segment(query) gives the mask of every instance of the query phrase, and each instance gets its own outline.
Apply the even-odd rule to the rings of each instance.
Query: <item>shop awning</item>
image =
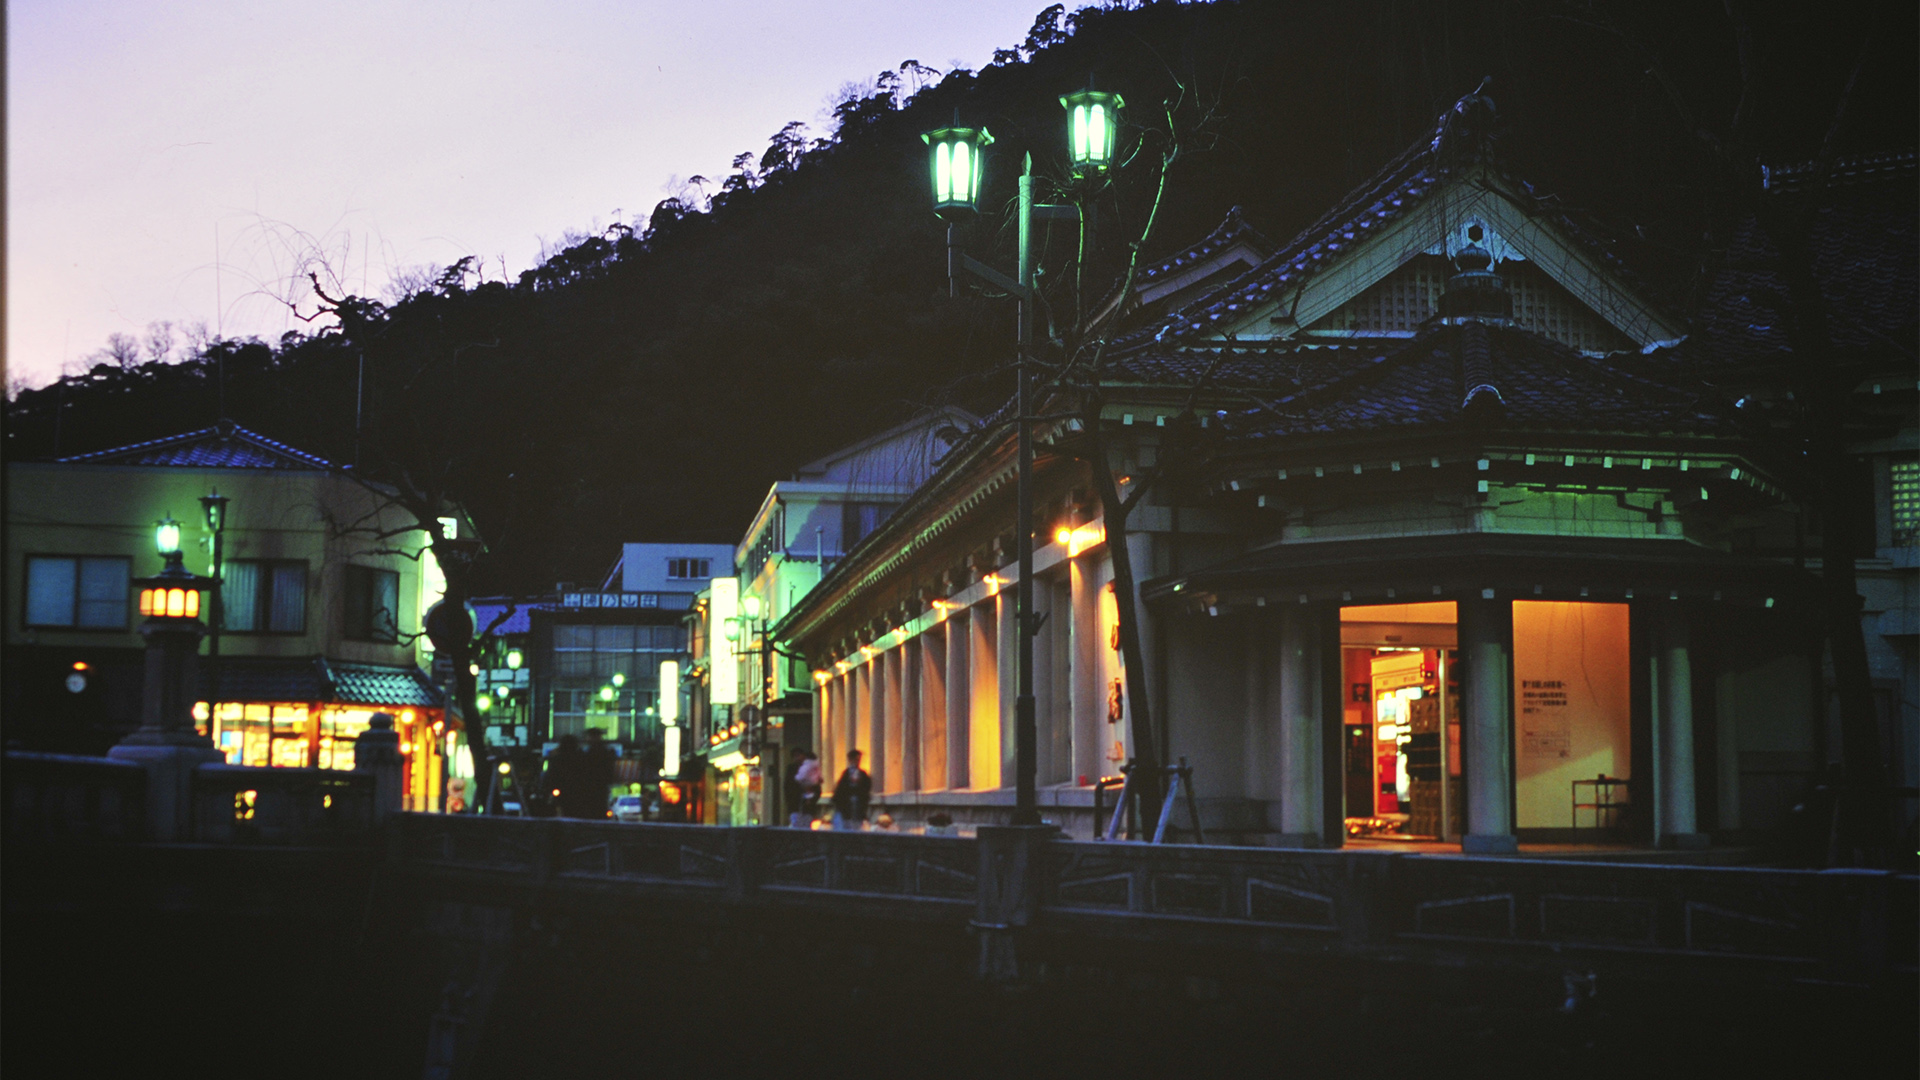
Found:
[[[217,661],[218,687],[215,683],[215,662],[202,658],[198,677],[201,700],[233,702],[298,702],[426,708],[442,708],[443,696],[418,668],[348,663],[318,658],[223,657]]]

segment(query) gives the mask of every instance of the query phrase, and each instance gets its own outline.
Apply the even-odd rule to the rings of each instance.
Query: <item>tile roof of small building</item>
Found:
[[[475,631],[478,635],[506,636],[523,635],[531,632],[531,615],[534,610],[556,610],[560,605],[533,601],[517,601],[507,598],[487,598],[471,601],[469,605],[473,615]]]
[[[329,461],[268,438],[225,420],[212,427],[192,432],[58,459],[62,463],[180,467],[325,471],[335,468]]]
[[[1530,331],[1504,325],[1471,322],[1430,328],[1410,341],[1363,356],[1347,350],[1312,382],[1229,417],[1229,432],[1244,441],[1474,421],[1513,429],[1705,434],[1730,433],[1734,427],[1715,391],[1631,354],[1600,358],[1588,356]]]
[[[216,666],[204,662],[198,671],[201,700],[253,702],[330,703],[376,706],[439,708],[443,703],[443,695],[417,667],[359,664],[311,657],[295,658],[225,657]]]
[[[317,663],[322,678],[331,692],[325,700],[351,704],[404,706],[436,708],[443,704],[443,695],[416,666],[390,667],[320,659]]]

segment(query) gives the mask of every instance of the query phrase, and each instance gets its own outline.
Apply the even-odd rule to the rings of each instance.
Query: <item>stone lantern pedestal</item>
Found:
[[[224,760],[209,738],[194,730],[192,711],[197,695],[198,649],[207,628],[196,618],[153,616],[139,628],[147,646],[141,727],[108,751],[108,758],[141,764],[148,772],[147,816],[151,838],[164,843],[193,839],[192,779],[197,766]]]

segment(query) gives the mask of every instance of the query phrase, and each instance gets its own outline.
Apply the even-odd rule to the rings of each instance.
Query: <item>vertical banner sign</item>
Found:
[[[671,726],[676,724],[679,718],[680,694],[680,664],[674,660],[663,660],[659,666],[658,714],[664,725]]]
[[[711,580],[709,615],[710,702],[715,705],[733,705],[738,703],[739,675],[736,642],[727,639],[726,631],[737,623],[739,611],[738,579],[733,577],[716,577]]]

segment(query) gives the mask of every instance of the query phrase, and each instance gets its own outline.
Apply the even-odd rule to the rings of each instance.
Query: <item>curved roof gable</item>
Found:
[[[1422,253],[1452,254],[1475,225],[1488,235],[1479,240],[1499,258],[1529,260],[1576,300],[1641,347],[1682,337],[1681,320],[1656,308],[1630,273],[1569,216],[1542,204],[1524,183],[1506,175],[1492,161],[1490,144],[1493,104],[1477,93],[1461,99],[1440,118],[1432,137],[1414,145],[1263,263],[1228,287],[1168,315],[1148,331],[1157,341],[1188,343],[1221,340],[1285,339],[1296,336]]]

